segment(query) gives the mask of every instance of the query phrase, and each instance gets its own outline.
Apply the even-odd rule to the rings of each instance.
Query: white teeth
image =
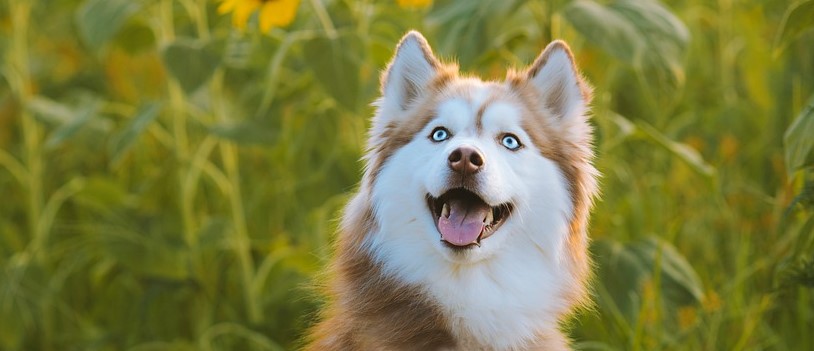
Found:
[[[450,211],[449,206],[446,202],[445,204],[444,202],[441,214],[441,217],[446,218],[450,217],[449,216]]]
[[[492,223],[493,221],[493,212],[494,211],[490,210],[488,211],[483,223],[487,224],[487,225]]]

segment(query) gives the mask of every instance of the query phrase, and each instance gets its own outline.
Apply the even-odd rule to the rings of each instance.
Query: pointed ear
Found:
[[[404,111],[427,86],[436,74],[440,66],[439,62],[434,56],[425,38],[418,31],[409,31],[401,40],[397,47],[394,57],[381,77],[383,102],[391,106],[397,106]]]
[[[557,116],[561,118],[571,118],[575,113],[580,114],[590,101],[590,87],[584,83],[574,63],[573,56],[568,46],[565,42],[558,40],[549,44],[530,67],[525,78],[537,89],[546,107]]]

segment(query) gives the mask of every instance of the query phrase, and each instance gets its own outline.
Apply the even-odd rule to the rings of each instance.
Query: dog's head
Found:
[[[494,82],[459,76],[457,66],[444,64],[435,58],[425,39],[418,32],[410,32],[401,41],[391,62],[382,76],[382,93],[372,125],[364,187],[369,191],[373,218],[378,229],[367,239],[375,250],[406,255],[405,259],[423,260],[429,254],[457,263],[477,262],[499,254],[534,246],[557,257],[577,241],[584,245],[584,220],[594,192],[595,172],[591,164],[591,129],[585,116],[591,93],[579,74],[568,46],[562,41],[552,42],[527,70],[509,73],[505,81]]]

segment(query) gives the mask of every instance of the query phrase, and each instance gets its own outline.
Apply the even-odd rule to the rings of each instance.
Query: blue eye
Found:
[[[517,137],[511,134],[505,134],[501,140],[501,144],[505,147],[510,150],[516,150],[520,148],[522,146],[519,141]]]
[[[442,127],[438,127],[433,130],[433,131],[431,135],[431,139],[436,142],[440,142],[446,140],[450,137],[450,134],[448,130]]]

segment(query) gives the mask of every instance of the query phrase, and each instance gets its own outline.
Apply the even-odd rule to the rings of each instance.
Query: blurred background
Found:
[[[360,180],[365,134],[378,88],[378,76],[399,38],[410,28],[422,31],[441,58],[458,61],[464,71],[502,80],[507,67],[524,67],[554,38],[567,39],[586,78],[595,86],[594,115],[602,195],[592,216],[592,253],[596,260],[595,307],[581,312],[566,326],[578,350],[814,350],[814,78],[814,1],[722,0],[427,1],[277,0],[73,0],[51,1],[11,0],[0,3],[0,334],[0,350],[293,350],[321,301],[308,288],[327,260],[340,209]]]

